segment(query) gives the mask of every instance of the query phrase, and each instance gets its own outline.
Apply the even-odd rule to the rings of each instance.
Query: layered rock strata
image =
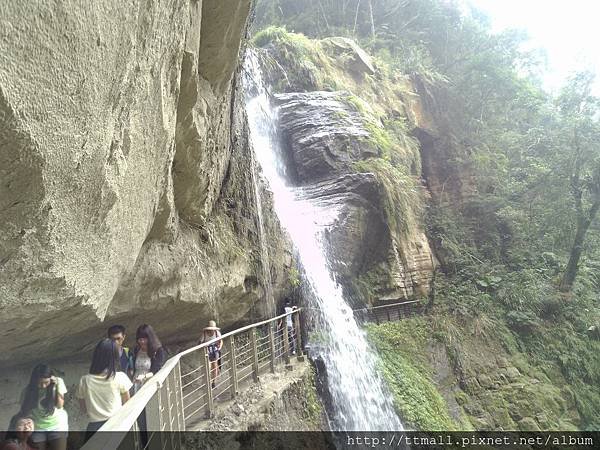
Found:
[[[384,212],[384,186],[373,173],[357,173],[354,164],[359,161],[381,156],[381,151],[371,138],[372,132],[363,115],[351,104],[353,98],[346,92],[315,92],[291,93],[274,95],[279,107],[279,118],[282,138],[290,162],[296,173],[296,180],[305,195],[331,205],[340,211],[337,221],[329,234],[331,260],[348,297],[356,300],[357,305],[363,301],[398,300],[427,294],[434,264],[434,259],[422,227],[418,225],[401,236],[395,232]]]

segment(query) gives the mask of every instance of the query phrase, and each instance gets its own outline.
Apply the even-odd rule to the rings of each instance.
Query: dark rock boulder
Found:
[[[345,37],[331,37],[323,40],[323,43],[327,49],[336,57],[345,57],[345,65],[348,71],[354,75],[360,75],[367,74],[372,75],[376,73],[376,71],[370,56],[353,40]]]
[[[353,174],[344,174],[337,178],[302,187],[301,192],[303,196],[316,200],[322,205],[337,209],[338,213],[336,221],[328,231],[326,236],[329,244],[328,250],[329,258],[339,282],[345,287],[347,292],[352,298],[356,297],[353,284],[356,279],[363,271],[384,258],[390,245],[390,234],[381,206],[381,188],[375,176],[370,173],[355,173]]]
[[[351,106],[352,96],[346,92],[317,92],[280,94],[275,96],[279,109],[280,130],[291,161],[297,174],[299,183],[304,184],[321,180],[352,171],[351,164],[356,161],[379,155],[379,151],[369,140],[370,135],[365,126],[365,120],[361,113]]]

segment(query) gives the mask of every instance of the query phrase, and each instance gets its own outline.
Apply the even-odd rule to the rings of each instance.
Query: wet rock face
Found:
[[[350,166],[353,162],[373,156],[377,156],[378,150],[367,142],[370,133],[365,129],[363,117],[348,105],[350,94],[343,92],[312,92],[308,93],[300,93],[280,94],[275,96],[276,102],[280,103],[279,114],[281,131],[295,169],[301,184],[318,181],[351,170]]]
[[[87,2],[75,0],[57,3],[40,1],[1,2],[0,14],[0,366],[37,360],[41,354],[50,360],[90,350],[111,322],[125,323],[132,334],[141,322],[152,323],[163,340],[183,339],[199,332],[202,323],[214,317],[224,326],[246,316],[263,294],[259,284],[246,282],[256,278],[259,237],[255,223],[256,206],[250,174],[254,168],[249,154],[244,112],[236,74],[241,40],[245,30],[251,0],[180,0]],[[282,272],[289,257],[275,218],[267,217],[265,224],[270,243],[274,278],[279,287],[287,278]]]
[[[380,151],[374,143],[364,117],[356,108],[350,95],[345,92],[325,92],[315,91],[304,93],[275,94],[275,101],[279,106],[279,127],[287,158],[304,195],[337,208],[339,212],[338,219],[327,235],[330,244],[329,257],[348,298],[360,305],[363,301],[394,300],[427,294],[434,262],[427,239],[422,230],[413,230],[410,237],[394,236],[386,220],[383,208],[383,187],[372,173],[356,173],[353,163],[380,155]],[[372,292],[371,298],[365,299],[357,280],[361,276],[367,276]]]
[[[321,203],[339,209],[338,219],[327,235],[330,246],[329,251],[330,259],[342,283],[349,289],[347,293],[352,293],[352,283],[361,272],[366,268],[385,258],[387,250],[391,244],[389,238],[389,231],[380,205],[381,197],[380,185],[374,175],[369,173],[348,173],[335,178],[303,187],[302,191],[305,196],[314,199]]]

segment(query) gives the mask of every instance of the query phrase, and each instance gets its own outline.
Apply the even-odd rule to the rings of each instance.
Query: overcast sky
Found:
[[[494,30],[498,31],[507,28],[518,28],[525,29],[530,37],[532,46],[545,48],[548,58],[548,70],[543,82],[548,89],[556,89],[573,70],[584,68],[593,68],[600,79],[600,0],[465,0],[489,15]],[[596,93],[600,95],[600,80],[596,81]]]

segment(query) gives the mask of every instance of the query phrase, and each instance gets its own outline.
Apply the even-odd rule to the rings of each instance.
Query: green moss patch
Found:
[[[404,421],[411,427],[421,430],[455,430],[456,426],[450,416],[446,402],[436,388],[432,380],[431,370],[426,363],[424,357],[426,350],[426,335],[418,330],[425,330],[426,326],[422,319],[412,319],[399,322],[392,322],[380,325],[369,325],[367,329],[369,340],[378,351],[379,361],[382,372],[392,393],[394,405]]]
[[[422,191],[415,178],[407,174],[403,168],[394,166],[387,160],[380,158],[371,158],[353,163],[353,167],[357,172],[368,173],[373,173],[382,186],[383,200],[383,206],[387,222],[391,229],[397,237],[408,236],[413,231],[417,229],[422,206]]]

